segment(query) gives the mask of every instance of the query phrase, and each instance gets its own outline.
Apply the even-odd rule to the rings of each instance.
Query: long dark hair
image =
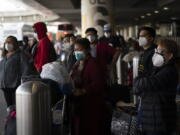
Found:
[[[11,39],[12,43],[14,47],[14,49],[15,51],[19,49],[18,41],[16,37],[12,36],[8,36],[6,39],[6,41],[5,41],[6,43],[7,39]],[[6,44],[4,43],[2,55],[2,57],[5,57],[8,52],[5,48],[5,45]]]

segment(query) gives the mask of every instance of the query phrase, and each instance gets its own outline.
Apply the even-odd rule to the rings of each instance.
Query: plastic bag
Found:
[[[52,121],[54,125],[58,125],[62,124],[62,112],[63,104],[63,100],[61,100],[57,102],[52,109]]]
[[[111,132],[115,135],[128,135],[129,133],[130,126],[131,116],[128,114],[123,112],[115,111],[113,112],[113,116],[111,124]]]
[[[70,80],[69,75],[64,65],[60,62],[56,62],[58,61],[46,64],[42,67],[42,71],[40,75],[42,77],[40,78],[50,79],[56,82],[61,85],[62,84],[66,84],[70,83]]]
[[[134,116],[127,113],[123,111],[121,111],[115,110],[113,113],[111,125],[111,133],[114,135],[138,135],[141,133],[138,133],[137,126],[137,120],[135,119],[138,119]]]

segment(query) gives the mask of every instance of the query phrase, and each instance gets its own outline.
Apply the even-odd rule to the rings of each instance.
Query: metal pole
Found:
[[[116,67],[117,72],[118,84],[122,84],[122,68],[121,64],[122,60],[122,54],[121,54],[118,59],[116,66]]]
[[[65,125],[64,125],[66,114],[65,116],[66,108],[66,100],[67,98],[65,94],[63,100],[62,114],[62,121],[61,130],[61,134],[64,135],[65,131]]]
[[[139,59],[139,57],[137,56],[133,58],[133,79],[135,79],[138,75]],[[134,104],[137,104],[137,96],[134,94],[133,99]],[[134,93],[136,92],[132,92]]]
[[[51,97],[49,87],[43,83],[39,81],[33,81],[29,82],[26,82],[19,86],[16,92],[16,101],[17,121],[17,135],[51,135],[51,114],[50,99]]]

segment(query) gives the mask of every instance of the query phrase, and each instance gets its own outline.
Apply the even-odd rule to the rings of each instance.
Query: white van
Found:
[[[22,41],[23,37],[24,36],[33,37],[34,33],[32,26],[27,24],[21,23],[5,23],[7,24],[2,24],[0,27],[0,48],[3,48],[3,44],[6,38],[11,35],[11,36],[15,36],[18,40],[18,41]]]

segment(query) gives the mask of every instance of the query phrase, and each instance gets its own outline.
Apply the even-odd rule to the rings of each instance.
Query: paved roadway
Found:
[[[4,128],[4,123],[7,112],[6,114],[6,104],[4,98],[4,96],[2,90],[0,90],[0,135],[5,135],[3,134]]]

